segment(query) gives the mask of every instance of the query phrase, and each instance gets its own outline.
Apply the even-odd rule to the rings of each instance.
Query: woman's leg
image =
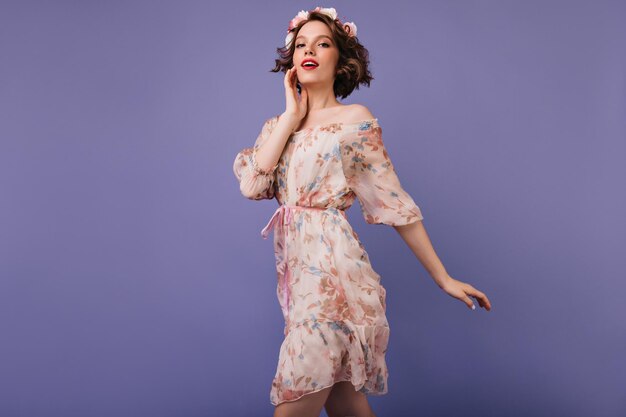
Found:
[[[274,417],[319,417],[323,407],[333,387],[328,387],[319,391],[302,396],[299,400],[284,402],[275,407]]]
[[[366,394],[355,390],[355,388],[350,381],[342,381],[334,384],[332,389],[324,406],[329,417],[376,417],[368,403]]]

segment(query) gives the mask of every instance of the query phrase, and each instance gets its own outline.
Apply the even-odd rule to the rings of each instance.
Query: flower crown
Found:
[[[356,36],[357,28],[354,22],[350,22],[342,23],[340,19],[337,18],[337,11],[333,8],[322,8],[318,6],[318,7],[310,11],[316,11],[325,14],[335,20],[341,25],[348,35],[352,37]],[[309,11],[301,10],[290,22],[287,31],[288,33],[285,39],[285,46],[287,46],[293,38],[295,29],[301,21],[308,20],[309,16]]]

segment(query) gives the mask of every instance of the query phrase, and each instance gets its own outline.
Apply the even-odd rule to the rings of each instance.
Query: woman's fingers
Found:
[[[491,305],[486,295],[482,292],[476,289],[472,286],[468,284],[465,285],[467,285],[467,289],[465,291],[467,294],[475,298],[478,302],[480,306],[487,309],[488,311],[491,310]]]
[[[475,309],[475,306],[470,296],[476,299],[481,307],[486,308],[489,312],[491,309],[491,305],[486,295],[469,284],[462,282],[451,277],[450,281],[443,288],[448,294],[460,300],[466,304],[468,308]]]
[[[294,96],[297,92],[297,73],[295,67],[293,67],[289,70],[291,71],[290,76],[290,87],[294,93]]]
[[[291,69],[288,69],[285,75],[285,85],[286,95],[288,99],[289,100],[297,101],[297,96],[296,92],[294,88],[293,77],[293,68],[289,68]]]
[[[462,300],[470,309],[475,310],[475,306],[472,300],[468,296],[464,294],[461,298],[461,302]]]
[[[286,98],[286,110],[302,116],[306,115],[308,106],[308,93],[305,88],[301,85],[301,92],[299,96],[297,89],[298,80],[297,79],[297,68],[293,66],[285,72],[284,82]]]
[[[285,85],[290,88],[292,83],[292,70],[291,68],[287,70],[285,74]]]
[[[292,86],[294,79],[294,67],[288,69],[285,74],[285,84],[290,87]]]

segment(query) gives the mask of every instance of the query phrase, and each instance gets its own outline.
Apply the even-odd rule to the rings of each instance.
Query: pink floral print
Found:
[[[382,140],[382,129],[376,118],[353,123],[330,123],[311,127],[295,132],[289,137],[277,165],[264,171],[256,164],[256,151],[269,137],[279,118],[275,116],[266,120],[253,146],[242,150],[235,157],[233,171],[239,183],[242,195],[252,200],[275,199],[280,204],[261,233],[265,239],[274,228],[274,246],[277,274],[277,296],[285,319],[284,339],[280,349],[276,371],[270,390],[270,402],[274,405],[294,400],[342,381],[350,381],[355,389],[366,394],[379,395],[387,393],[388,372],[385,359],[389,336],[389,326],[386,316],[386,291],[381,282],[381,276],[373,269],[367,252],[349,222],[345,212],[358,198],[365,221],[370,224],[403,225],[423,220],[422,212],[412,198],[402,187]]]

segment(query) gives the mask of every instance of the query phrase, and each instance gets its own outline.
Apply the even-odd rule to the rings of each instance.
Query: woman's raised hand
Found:
[[[285,113],[291,115],[299,121],[300,121],[306,116],[308,109],[308,94],[305,87],[301,85],[301,93],[299,98],[296,85],[297,81],[297,67],[293,66],[287,70],[284,78],[284,82],[286,95],[286,108]]]

